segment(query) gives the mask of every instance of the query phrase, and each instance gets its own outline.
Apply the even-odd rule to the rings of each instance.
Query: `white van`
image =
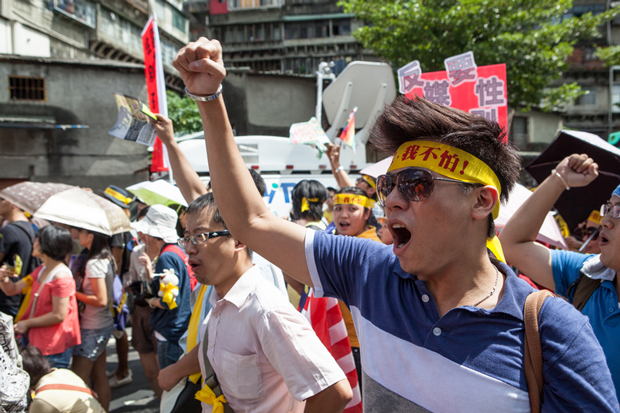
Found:
[[[339,188],[337,183],[331,172],[329,161],[324,153],[321,158],[317,158],[318,150],[306,145],[293,145],[288,138],[269,136],[241,136],[235,138],[237,145],[248,168],[256,171],[262,176],[266,184],[265,202],[273,213],[281,217],[288,217],[291,209],[291,192],[295,185],[302,180],[317,180],[327,187]],[[199,132],[182,138],[178,140],[179,145],[192,167],[201,177],[207,183],[209,170],[203,133]],[[369,165],[365,161],[365,148],[357,148],[356,155],[349,147],[342,147],[340,161],[354,181],[358,176],[357,172]]]

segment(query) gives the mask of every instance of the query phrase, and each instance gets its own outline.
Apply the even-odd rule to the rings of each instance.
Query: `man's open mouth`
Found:
[[[394,245],[398,248],[403,248],[410,241],[411,237],[411,232],[403,225],[399,223],[395,223],[391,225],[391,231],[394,242]]]

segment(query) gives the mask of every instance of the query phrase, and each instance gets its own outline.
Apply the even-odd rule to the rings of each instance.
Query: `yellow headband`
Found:
[[[312,198],[308,199],[304,197],[302,199],[301,212],[304,212],[309,210],[309,202],[317,203],[320,202],[319,198]]]
[[[369,209],[374,207],[375,201],[365,196],[358,195],[352,194],[336,194],[334,203],[335,205],[340,204],[349,204],[358,205]]]
[[[126,197],[117,191],[109,187],[105,189],[104,193],[125,204],[126,205],[130,203],[131,199]]]
[[[600,214],[600,211],[593,210],[588,218],[588,221],[593,221],[591,222],[598,224],[600,227],[602,219],[602,218]]]
[[[361,176],[364,181],[373,188],[376,189],[376,184],[372,177],[371,177],[368,175],[363,175]]]
[[[501,185],[496,175],[490,167],[474,156],[460,149],[448,145],[430,141],[409,141],[399,147],[387,172],[406,167],[418,167],[430,170],[450,178],[465,182],[476,183],[496,188],[498,192],[498,199],[501,192]],[[492,212],[494,220],[498,217],[500,205],[499,198]]]

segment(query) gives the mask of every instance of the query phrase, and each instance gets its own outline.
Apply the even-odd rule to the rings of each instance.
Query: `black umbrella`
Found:
[[[608,143],[596,135],[585,132],[562,130],[545,151],[540,154],[526,169],[536,180],[539,184],[550,175],[552,170],[566,157],[574,153],[587,154],[599,165],[599,176],[586,187],[572,188],[561,195],[555,206],[567,223],[571,230],[577,227],[579,223],[587,219],[592,210],[599,210],[601,205],[608,201],[613,191],[620,183],[620,149]]]

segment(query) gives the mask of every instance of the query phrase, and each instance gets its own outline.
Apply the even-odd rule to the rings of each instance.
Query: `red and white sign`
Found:
[[[146,24],[141,34],[144,54],[145,72],[149,108],[154,113],[158,113],[167,117],[167,105],[164,70],[161,55],[161,47],[157,25],[153,16],[151,16]],[[169,165],[167,150],[158,137],[154,144],[153,148],[151,168],[151,172],[161,172],[168,171]]]
[[[507,132],[507,87],[506,64],[483,66],[476,66],[472,53],[468,52],[461,55],[454,56],[445,60],[446,71],[422,73],[419,69],[419,64],[415,61],[405,66],[399,70],[399,81],[401,85],[401,89],[406,91],[405,96],[412,99],[417,95],[435,103],[456,108],[497,122]]]

